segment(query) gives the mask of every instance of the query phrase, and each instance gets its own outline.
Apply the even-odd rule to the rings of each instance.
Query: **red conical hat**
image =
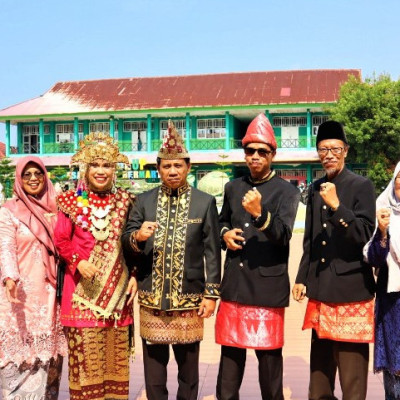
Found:
[[[252,143],[263,143],[268,144],[275,151],[277,147],[277,144],[274,133],[273,129],[268,119],[264,114],[260,113],[250,124],[247,129],[246,134],[242,140],[242,146],[246,147],[247,144]]]

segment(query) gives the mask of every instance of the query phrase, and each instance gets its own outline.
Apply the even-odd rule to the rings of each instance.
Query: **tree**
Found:
[[[392,81],[389,75],[384,74],[377,77],[368,78],[363,82],[352,76],[341,88],[338,102],[328,110],[332,118],[344,124],[350,147],[348,158],[351,162],[367,164],[368,170],[368,175],[375,184],[378,194],[389,181],[395,166],[400,159],[400,81]]]
[[[15,168],[16,167],[11,164],[13,162],[8,158],[4,158],[0,160],[0,182],[2,183],[6,198],[8,198],[12,196],[14,180]]]
[[[58,166],[52,169],[51,169],[50,173],[52,181],[57,182],[59,182],[63,180],[67,180],[68,179],[68,175],[69,169],[66,167]]]

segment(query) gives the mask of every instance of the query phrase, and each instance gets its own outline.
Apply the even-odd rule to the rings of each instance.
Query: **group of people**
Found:
[[[139,323],[142,342],[146,393],[149,400],[168,400],[167,369],[171,346],[178,365],[178,400],[196,400],[199,388],[199,354],[205,320],[216,313],[215,338],[222,347],[215,394],[219,400],[238,400],[245,367],[247,349],[254,349],[258,360],[261,399],[283,400],[283,357],[285,308],[289,306],[290,288],[288,269],[289,246],[300,195],[294,186],[277,176],[271,165],[278,149],[273,129],[265,115],[260,114],[250,123],[242,142],[248,174],[226,184],[222,209],[218,216],[215,198],[189,185],[190,155],[171,121],[156,160],[161,185],[136,197],[115,185],[117,163],[129,163],[113,139],[102,133],[89,133],[70,162],[79,168],[81,178],[76,189],[56,195],[43,162],[37,157],[24,157],[17,162],[13,199],[6,202],[0,210],[0,277],[4,286],[0,293],[0,378],[4,400],[57,399],[64,355],[68,356],[70,400],[129,399],[129,359],[134,350],[132,304],[136,294],[140,308]],[[292,292],[294,300],[308,299],[303,329],[311,329],[311,339],[309,399],[335,399],[334,389],[337,370],[344,400],[366,399],[370,342],[375,342],[374,368],[383,372],[386,399],[400,399],[400,293],[400,243],[396,236],[400,229],[400,163],[396,168],[393,179],[376,202],[372,182],[347,170],[345,162],[349,146],[342,124],[328,120],[319,127],[316,146],[326,176],[309,185],[302,259]],[[221,282],[221,248],[227,252]]]

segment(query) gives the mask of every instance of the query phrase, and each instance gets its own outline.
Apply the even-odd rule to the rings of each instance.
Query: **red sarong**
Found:
[[[233,302],[221,301],[216,318],[215,330],[216,334],[216,343],[223,345],[235,347],[262,350],[282,348],[284,341],[284,308],[273,308],[244,305]]]
[[[303,327],[302,330],[311,328],[315,330],[319,338],[350,342],[363,343],[369,343],[374,341],[374,299],[371,300],[352,303],[325,303],[313,300],[308,301]]]

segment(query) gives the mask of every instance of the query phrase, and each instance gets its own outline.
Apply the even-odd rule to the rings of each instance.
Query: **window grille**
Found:
[[[179,119],[177,120],[171,120],[174,124],[177,131],[178,131],[182,138],[186,138],[186,120],[184,119]],[[162,141],[168,131],[168,120],[161,120],[160,123],[160,138]]]
[[[286,116],[282,117],[274,117],[273,120],[273,125],[276,126],[286,127],[289,126],[306,126],[307,122],[307,118],[306,117],[298,116]]]
[[[218,118],[214,119],[197,119],[197,139],[207,139],[214,138],[218,139],[227,137],[226,136],[225,118]]]

